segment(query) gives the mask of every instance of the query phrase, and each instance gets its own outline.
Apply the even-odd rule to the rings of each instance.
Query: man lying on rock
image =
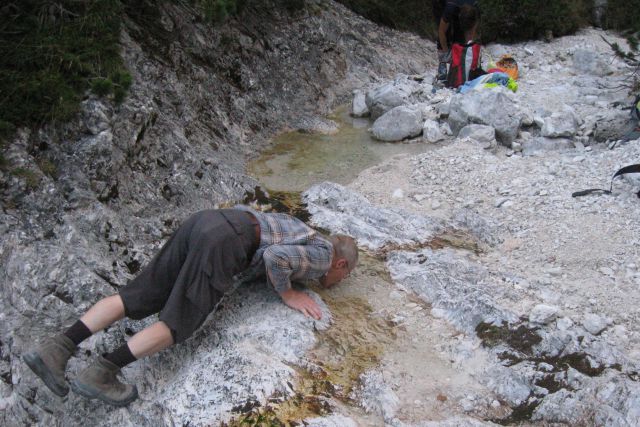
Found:
[[[236,209],[206,210],[192,215],[179,227],[140,274],[116,294],[100,300],[62,334],[47,338],[35,349],[23,355],[25,362],[56,395],[65,396],[69,390],[64,377],[67,362],[82,341],[126,316],[132,319],[140,319],[159,312],[159,320],[136,334],[119,349],[98,358],[69,383],[74,392],[91,399],[96,398],[113,405],[126,406],[138,397],[136,386],[121,383],[116,377],[122,368],[140,358],[151,355],[186,339],[197,330],[234,282],[233,277],[241,272],[258,274],[266,272],[266,280],[279,294],[285,304],[311,318],[320,319],[323,313],[309,294],[291,288],[291,280],[318,279],[322,287],[329,288],[347,277],[357,264],[358,254],[354,238],[342,235],[324,237],[301,221],[286,214],[257,212],[239,205]]]

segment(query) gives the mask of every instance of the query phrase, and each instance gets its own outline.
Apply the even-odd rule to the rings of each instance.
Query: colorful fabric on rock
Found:
[[[514,92],[516,92],[518,88],[517,82],[511,78],[506,73],[494,72],[493,73],[489,73],[467,82],[459,89],[460,93],[466,93],[473,90],[478,90],[499,85],[506,87]]]

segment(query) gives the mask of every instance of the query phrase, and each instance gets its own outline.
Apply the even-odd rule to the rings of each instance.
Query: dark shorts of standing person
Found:
[[[249,212],[233,209],[199,211],[189,217],[175,232],[138,276],[120,290],[119,294],[125,307],[125,315],[132,319],[140,319],[159,312],[159,317],[170,329],[175,343],[182,342],[197,330],[233,283],[233,277],[247,268],[259,243],[259,236],[255,232],[255,219]]]
[[[447,42],[450,48],[453,43],[465,44],[467,41],[464,37],[464,32],[461,27],[458,19],[459,9],[466,4],[477,7],[477,0],[432,0],[432,11],[436,27],[436,31],[438,31],[441,19],[444,17],[445,21],[449,23],[449,26],[446,33]],[[436,35],[437,50],[442,50],[438,35]]]

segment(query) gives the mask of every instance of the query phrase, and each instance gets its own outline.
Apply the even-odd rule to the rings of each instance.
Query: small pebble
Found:
[[[611,276],[610,277],[614,276],[614,272],[611,268],[607,267],[601,267],[599,270],[601,273],[607,276]]]

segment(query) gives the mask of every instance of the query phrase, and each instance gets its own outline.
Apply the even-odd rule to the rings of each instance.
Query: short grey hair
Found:
[[[356,267],[358,260],[358,250],[355,239],[350,236],[339,234],[329,236],[329,240],[330,240],[333,246],[336,257],[340,259],[346,259],[349,266],[350,270],[352,270]]]

